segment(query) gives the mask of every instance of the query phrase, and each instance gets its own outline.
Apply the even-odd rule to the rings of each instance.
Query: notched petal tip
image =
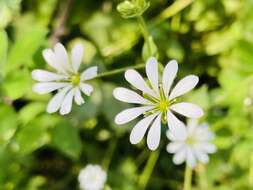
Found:
[[[63,44],[59,42],[57,42],[54,46],[54,48],[58,48],[58,47],[62,48],[62,47],[66,50]]]

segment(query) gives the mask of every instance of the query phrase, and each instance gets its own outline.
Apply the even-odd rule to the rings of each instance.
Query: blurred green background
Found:
[[[95,91],[83,106],[79,107],[75,105],[71,114],[63,117],[57,114],[47,114],[44,110],[51,95],[40,96],[32,92],[31,71],[36,68],[48,68],[41,53],[44,48],[50,47],[59,40],[70,49],[77,40],[85,45],[85,53],[82,68],[91,65],[98,65],[101,72],[143,63],[142,55],[143,37],[135,19],[123,19],[116,10],[116,5],[122,1],[113,0],[0,0],[0,190],[67,190],[78,189],[77,175],[82,167],[89,163],[101,164],[108,172],[107,189],[120,190],[140,190],[143,178],[150,176],[146,189],[151,190],[182,190],[184,166],[175,166],[172,162],[172,156],[166,152],[165,147],[168,141],[165,137],[166,126],[164,126],[162,140],[153,171],[143,172],[150,153],[144,141],[136,146],[129,143],[129,133],[134,123],[120,127],[113,123],[114,115],[127,106],[112,98],[112,90],[117,86],[127,86],[122,74],[93,81]],[[215,143],[218,148],[218,152],[211,156],[208,166],[198,166],[194,176],[194,190],[253,190],[253,132],[252,128],[253,114],[253,0],[196,0],[192,2],[188,0],[179,0],[181,5],[188,4],[186,8],[174,14],[175,8],[168,9],[173,13],[169,18],[160,14],[175,1],[172,0],[150,0],[150,8],[143,14],[158,49],[160,62],[164,65],[171,59],[176,59],[179,63],[178,79],[192,72],[201,78],[197,89],[185,97],[203,107],[206,115],[201,120],[208,122],[211,128],[216,134]]]

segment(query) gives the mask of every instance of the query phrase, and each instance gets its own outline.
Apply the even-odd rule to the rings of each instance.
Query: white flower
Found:
[[[248,107],[252,105],[252,99],[250,97],[246,97],[243,102],[246,107]]]
[[[165,67],[161,79],[159,79],[157,60],[153,56],[146,62],[146,74],[150,82],[146,83],[142,76],[135,70],[130,69],[125,72],[125,78],[131,85],[141,91],[142,95],[128,89],[120,87],[115,89],[113,92],[115,98],[121,101],[141,105],[137,107],[124,110],[115,117],[115,122],[120,125],[127,123],[141,115],[145,118],[138,122],[133,129],[130,136],[130,141],[132,144],[136,144],[140,142],[144,136],[149,126],[151,126],[147,135],[147,142],[149,149],[154,150],[159,146],[160,138],[160,131],[161,121],[168,124],[168,128],[174,128],[181,124],[181,122],[174,114],[174,112],[192,118],[198,118],[202,116],[203,112],[201,108],[194,104],[186,102],[176,103],[177,102],[176,98],[186,93],[194,88],[198,82],[198,77],[193,75],[187,76],[178,82],[172,90],[170,90],[177,73],[178,65],[175,60],[170,61]]]
[[[40,94],[44,94],[49,93],[53,91],[58,90],[58,91],[53,97],[48,104],[47,109],[47,113],[53,113],[59,110],[61,115],[68,114],[71,110],[73,99],[79,105],[83,104],[84,100],[82,97],[81,92],[82,92],[89,97],[93,90],[92,86],[85,82],[97,76],[97,67],[95,66],[87,69],[81,73],[78,72],[82,59],[84,50],[82,45],[80,44],[75,45],[71,52],[71,56],[70,61],[66,50],[62,44],[58,43],[54,47],[54,49],[45,49],[43,52],[43,56],[46,61],[56,72],[51,72],[44,70],[37,69],[32,71],[32,78],[40,83],[34,84],[33,91],[34,91]]]
[[[92,165],[90,164],[80,171],[78,178],[79,183],[82,190],[99,190],[103,189],[104,185],[106,181],[107,176],[106,174],[99,165]]]
[[[187,165],[193,168],[196,166],[197,162],[198,161],[202,163],[207,163],[209,160],[208,154],[213,153],[216,151],[216,146],[209,142],[213,139],[214,135],[213,133],[209,131],[208,125],[206,123],[204,124],[198,125],[197,120],[190,120],[186,128],[183,124],[181,127],[174,128],[173,130],[168,130],[167,133],[167,137],[173,142],[170,142],[167,146],[167,151],[174,154],[173,161],[176,164],[180,164],[186,161]]]

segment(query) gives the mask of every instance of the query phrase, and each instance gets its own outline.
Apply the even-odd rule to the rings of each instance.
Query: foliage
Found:
[[[152,41],[154,54],[159,53],[159,61],[165,64],[168,60],[177,59],[180,64],[179,76],[193,73],[200,76],[200,83],[197,89],[185,97],[205,108],[205,114],[202,120],[208,122],[211,128],[216,134],[215,142],[219,151],[211,156],[209,165],[197,167],[194,183],[194,190],[249,190],[253,188],[253,86],[253,23],[252,0],[237,1],[227,0],[202,0],[194,1],[181,11],[168,18],[161,14],[163,10],[171,5],[174,1],[134,1],[142,8],[127,10],[130,2],[118,5],[122,1],[102,0],[98,1],[88,0],[74,0],[66,20],[65,27],[60,39],[70,49],[77,40],[85,45],[85,54],[82,67],[90,65],[99,65],[99,72],[109,71],[119,68],[140,64],[147,55],[147,44],[143,45],[142,35],[135,18],[127,19],[122,18],[116,7],[124,17],[144,16],[150,33],[153,37]],[[119,127],[113,122],[114,115],[127,106],[115,100],[111,95],[114,87],[126,85],[123,75],[119,74],[92,81],[95,91],[82,107],[75,106],[70,115],[63,117],[56,114],[50,115],[44,111],[50,95],[39,96],[32,91],[31,71],[35,68],[43,68],[47,67],[41,53],[43,49],[51,45],[53,35],[59,26],[59,16],[67,1],[45,0],[0,0],[0,167],[0,189],[6,190],[67,189],[78,189],[77,176],[80,169],[88,163],[98,163],[108,169],[107,189],[139,190],[139,180],[149,155],[145,142],[134,146],[129,143],[129,131],[134,124]],[[147,185],[147,189],[181,189],[183,179],[183,167],[177,167],[172,164],[170,155],[164,150],[168,141],[163,134],[159,157]],[[183,4],[189,2],[185,0],[177,0]]]

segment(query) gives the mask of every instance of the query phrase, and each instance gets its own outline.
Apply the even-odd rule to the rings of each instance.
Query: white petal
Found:
[[[204,113],[202,109],[198,106],[194,104],[185,102],[181,102],[181,103],[174,104],[170,106],[171,109],[176,112],[187,117],[192,118],[198,118],[202,116],[203,116]]]
[[[212,144],[205,142],[201,142],[203,143],[199,143],[195,145],[196,148],[204,152],[208,153],[212,153],[216,152],[216,146]]]
[[[195,154],[198,160],[203,163],[205,164],[209,162],[209,158],[207,154],[197,149],[195,149]]]
[[[156,150],[158,147],[160,142],[161,130],[161,115],[162,114],[158,115],[156,119],[155,119],[148,132],[147,141],[148,148],[151,150]]]
[[[195,137],[198,141],[207,141],[205,142],[212,140],[214,138],[214,134],[209,131],[207,127],[203,127],[206,125],[202,126],[204,125],[200,125],[195,129],[194,133]]]
[[[123,102],[131,103],[142,104],[148,104],[148,100],[144,98],[135,92],[131,90],[125,88],[119,87],[120,88],[115,88],[113,92],[113,96],[117,99]]]
[[[65,87],[52,97],[52,98],[49,102],[47,106],[47,112],[49,113],[53,113],[59,110],[63,101],[64,98],[66,94],[71,88],[72,86],[70,85],[66,87]]]
[[[37,70],[33,70],[32,73],[32,78],[37,81],[42,82],[48,82],[60,80],[67,79],[67,77],[63,75],[55,74],[55,73],[43,70],[35,69]]]
[[[184,144],[181,142],[172,142],[168,144],[166,148],[167,152],[171,153],[175,153],[178,152],[182,147],[183,149]]]
[[[49,65],[56,70],[61,73],[66,74],[66,72],[59,62],[57,58],[56,57],[55,53],[50,49],[47,49],[43,50],[42,54],[44,58]]]
[[[90,95],[93,91],[93,87],[91,85],[84,83],[80,83],[80,85],[79,86],[81,90],[85,95],[90,96]]]
[[[168,97],[169,92],[175,78],[178,70],[178,65],[176,61],[177,60],[173,60],[168,63],[167,64],[164,69],[163,74],[162,83],[164,92],[166,97]]]
[[[132,130],[130,136],[130,141],[132,144],[136,144],[140,142],[144,136],[146,132],[147,129],[151,123],[157,115],[158,114],[153,114],[143,119],[136,124]]]
[[[134,69],[130,69],[125,72],[125,77],[128,82],[133,86],[138,89],[147,94],[154,97],[158,97],[154,91],[148,87],[142,76],[136,71]]]
[[[187,126],[188,135],[189,133],[190,135],[195,133],[196,128],[197,130],[198,124],[198,120],[196,119],[188,119]]]
[[[142,106],[144,107],[139,107],[126,109],[117,114],[115,118],[115,123],[120,125],[123,124],[127,123],[131,121],[139,116],[145,112],[153,108],[153,106]]]
[[[159,90],[158,86],[159,88],[158,79],[159,81],[158,76],[158,64],[156,58],[152,57],[148,59],[146,65],[146,73],[149,80],[151,84],[151,85],[158,95],[159,95]]]
[[[169,128],[169,132],[167,133],[172,133],[168,136],[167,134],[167,137],[171,140],[185,140],[187,137],[187,133],[186,128],[183,122],[182,122],[178,119],[177,118],[174,114],[169,111],[167,113],[167,123]]]
[[[191,148],[187,147],[186,160],[188,166],[192,168],[194,168],[196,165],[196,160],[193,150]]]
[[[62,66],[65,70],[72,71],[71,67],[69,63],[69,59],[68,54],[65,48],[61,43],[57,43],[54,47],[54,51],[55,51],[56,58],[58,61]]]
[[[62,103],[60,110],[60,114],[63,115],[70,113],[72,106],[73,99],[75,91],[75,89],[73,89],[69,91],[65,97]]]
[[[80,105],[84,103],[84,101],[81,95],[81,93],[79,89],[80,88],[75,88],[75,90],[74,99],[77,105]]]
[[[76,44],[73,48],[71,53],[72,65],[74,72],[76,72],[77,73],[79,68],[82,61],[84,50],[83,45],[81,44]]]
[[[45,82],[43,83],[38,83],[33,86],[33,91],[39,94],[45,94],[61,88],[65,87],[69,85],[69,83],[57,82]]]
[[[169,97],[170,100],[182,95],[193,89],[197,84],[199,80],[197,76],[193,75],[188,75],[190,76],[187,76],[180,80],[176,85],[172,91]]]
[[[97,75],[98,67],[96,66],[92,66],[94,67],[91,67],[82,72],[81,77],[81,81],[89,80],[95,78]]]
[[[180,151],[176,153],[173,157],[173,162],[177,165],[182,164],[186,159],[186,148],[182,148],[181,150],[180,148]]]

